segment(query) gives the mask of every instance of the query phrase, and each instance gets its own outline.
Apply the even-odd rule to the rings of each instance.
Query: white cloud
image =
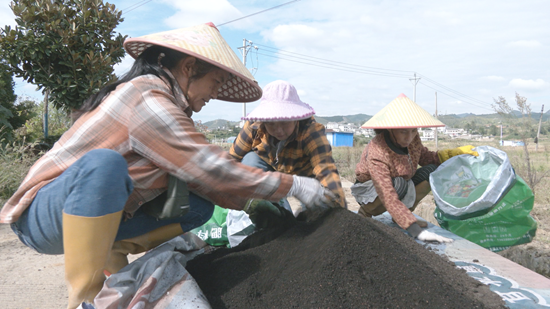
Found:
[[[506,45],[510,47],[529,48],[534,48],[541,47],[542,45],[539,41],[535,40],[520,40],[518,41],[510,42]]]
[[[0,0],[0,27],[3,27],[2,28],[7,25],[14,26],[16,25],[15,20],[15,16],[9,6],[12,1],[10,0]]]
[[[545,16],[550,9],[550,2],[537,0],[509,1],[488,0],[484,1],[468,0],[457,2],[431,0],[421,1],[383,1],[331,0],[299,1],[271,10],[266,10],[281,4],[279,0],[159,0],[149,2],[128,14],[118,29],[121,33],[137,36],[189,26],[211,21],[216,25],[265,10],[268,11],[219,27],[221,33],[240,58],[238,48],[245,37],[259,47],[259,51],[252,50],[247,56],[248,68],[258,67],[255,76],[261,86],[278,79],[287,80],[297,87],[301,99],[314,107],[318,114],[327,116],[361,113],[373,115],[401,93],[413,98],[412,74],[416,72],[423,77],[416,88],[416,102],[428,107],[432,106],[436,90],[440,113],[492,113],[490,106],[494,97],[510,94],[511,90],[536,91],[541,99],[550,97],[547,39],[550,35],[550,20]],[[242,104],[212,102],[193,118],[205,121],[221,118],[234,121],[242,117]],[[0,0],[0,21],[14,23],[8,6],[9,0]],[[134,63],[128,56],[115,69],[118,76],[123,73]],[[112,0],[114,4],[123,9],[132,5],[131,0]],[[538,77],[532,80],[513,79],[509,76]],[[281,50],[293,53],[285,56],[277,59],[278,54]],[[251,111],[255,105],[248,104],[247,110]],[[308,58],[311,64],[305,64],[306,60],[295,57]],[[474,102],[466,98],[475,98]]]
[[[237,9],[227,0],[203,0],[199,1],[193,0],[164,0],[163,2],[172,6],[176,10],[172,16],[166,18],[164,21],[169,27],[174,29],[188,27],[203,23],[212,22],[217,25],[242,17],[244,14]]]
[[[512,79],[509,83],[509,87],[519,90],[523,90],[540,91],[549,88],[549,83],[548,83],[541,79],[532,80],[532,79],[528,80],[520,79]]]
[[[485,80],[490,81],[494,81],[498,82],[505,81],[505,78],[501,76],[489,75],[491,76],[486,76],[482,78]]]
[[[126,54],[126,56],[119,63],[114,66],[114,73],[119,77],[123,75],[128,72],[131,68],[134,62],[134,59],[128,54]]]
[[[289,47],[293,49],[292,46],[307,46],[307,50],[322,49],[328,48],[334,44],[331,41],[326,39],[329,35],[322,29],[313,26],[301,24],[291,24],[287,25],[278,25],[270,31],[264,32],[264,36],[268,41],[272,41],[276,46]]]

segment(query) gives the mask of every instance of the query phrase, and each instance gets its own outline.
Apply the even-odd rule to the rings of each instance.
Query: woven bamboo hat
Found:
[[[298,95],[297,91],[293,85],[285,81],[277,80],[266,85],[263,90],[263,94],[259,105],[245,117],[240,118],[243,120],[260,121],[272,122],[302,120],[308,118],[315,114],[314,109],[306,103],[301,101]]]
[[[417,128],[432,127],[441,127],[445,125],[422,108],[404,94],[401,94],[361,126],[362,128],[379,129]]]
[[[232,78],[227,81],[220,89],[217,99],[226,101],[237,102],[250,102],[258,100],[262,96],[262,91],[257,82],[252,75],[239,59],[221,35],[216,27],[212,23],[208,23],[186,28],[179,29],[147,35],[135,38],[126,39],[123,45],[125,49],[133,58],[137,58],[144,50],[154,45],[161,46],[172,49],[197,58],[214,65],[232,74]]]

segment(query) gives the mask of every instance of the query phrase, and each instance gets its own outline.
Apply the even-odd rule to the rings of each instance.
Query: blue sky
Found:
[[[243,46],[243,39],[251,40],[258,49],[252,48],[247,55],[247,65],[261,86],[278,79],[290,81],[298,89],[301,99],[311,105],[319,116],[348,115],[362,113],[373,115],[401,93],[414,98],[413,74],[420,78],[416,86],[416,102],[430,113],[435,113],[436,91],[439,114],[470,113],[480,114],[493,113],[491,105],[500,95],[513,104],[516,92],[527,98],[534,112],[539,112],[543,104],[550,108],[550,2],[545,0],[506,1],[489,0],[439,1],[434,0],[416,1],[300,0],[260,14],[220,26],[219,31],[242,60],[238,47]],[[292,0],[271,1],[183,0],[119,0],[110,2],[123,11],[124,22],[117,28],[118,32],[132,37],[210,22],[218,25],[286,3]],[[239,120],[243,113],[242,104],[212,100],[201,112],[192,116],[196,120],[209,121],[214,119]],[[14,17],[9,8],[9,0],[0,0],[0,25],[15,25]],[[16,94],[42,99],[34,86],[17,79]],[[116,74],[123,74],[133,63],[128,55],[115,69]],[[258,102],[247,104],[247,113],[257,106]]]

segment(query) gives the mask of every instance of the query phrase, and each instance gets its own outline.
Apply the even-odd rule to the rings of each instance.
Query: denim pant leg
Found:
[[[241,163],[245,165],[254,167],[259,168],[265,171],[275,171],[273,167],[267,163],[256,154],[256,153],[252,151],[243,156]],[[282,206],[286,209],[292,212],[292,209],[287,199],[283,198],[281,201],[283,205]],[[302,209],[306,209],[305,208],[302,204]]]
[[[73,215],[88,217],[97,217],[121,211],[133,189],[132,181],[128,174],[128,168],[125,159],[117,152],[107,149],[97,149],[89,152],[74,163],[58,177],[53,181],[40,189],[29,207],[12,227],[23,243],[41,253],[50,254],[63,254],[63,243],[62,216],[63,212]]]
[[[141,207],[131,219],[121,222],[118,233],[116,237],[116,241],[131,238],[148,233],[153,230],[172,223],[180,223],[183,231],[186,232],[202,225],[208,221],[212,216],[214,209],[214,204],[211,202],[191,192],[189,196],[190,208],[186,215],[180,217],[164,220],[159,220],[144,213]]]

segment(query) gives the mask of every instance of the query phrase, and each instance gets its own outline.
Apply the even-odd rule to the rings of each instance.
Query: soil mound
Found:
[[[187,269],[198,283],[213,308],[506,308],[501,298],[486,286],[468,276],[464,271],[456,268],[453,263],[424,248],[399,230],[370,219],[365,219],[343,209],[335,209],[314,222],[297,221],[290,218],[282,226],[262,230],[248,237],[241,245],[230,249],[224,248],[199,256],[187,264]]]

